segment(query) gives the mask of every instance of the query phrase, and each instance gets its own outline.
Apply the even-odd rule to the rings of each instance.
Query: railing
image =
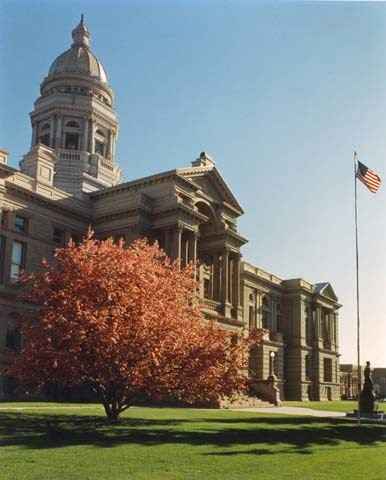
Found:
[[[80,161],[81,157],[81,152],[79,151],[75,151],[64,149],[58,149],[59,153],[59,157],[64,160]]]
[[[221,307],[221,303],[217,301],[205,298],[203,298],[202,300],[201,298],[201,303],[210,310],[215,311],[213,312],[218,312]]]

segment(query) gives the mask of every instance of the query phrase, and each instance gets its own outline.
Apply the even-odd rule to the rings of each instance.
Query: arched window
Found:
[[[66,123],[66,127],[75,128],[80,128],[79,124],[75,121],[71,120]]]
[[[201,222],[199,227],[200,235],[202,238],[206,236],[211,235],[216,229],[216,221],[214,213],[210,206],[204,202],[200,201],[195,204],[195,208],[199,213],[204,215],[207,219]]]

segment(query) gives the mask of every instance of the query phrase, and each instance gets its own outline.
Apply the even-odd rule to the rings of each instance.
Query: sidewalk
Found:
[[[236,411],[253,412],[260,413],[289,415],[306,416],[310,416],[323,418],[327,417],[332,418],[342,418],[347,415],[343,412],[325,411],[310,409],[312,408],[294,407],[263,407],[261,408],[231,408],[228,410]]]

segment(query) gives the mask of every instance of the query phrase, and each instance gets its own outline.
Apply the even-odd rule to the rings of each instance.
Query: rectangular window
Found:
[[[101,142],[97,140],[95,140],[95,153],[102,155],[100,156],[105,156],[105,147],[104,143]]]
[[[75,133],[66,133],[65,136],[65,149],[78,150],[79,144],[79,134]]]
[[[10,277],[11,281],[16,281],[19,279],[22,272],[25,268],[26,248],[26,244],[22,242],[17,241],[13,241],[12,246],[11,264],[11,268]]]
[[[14,227],[15,225],[15,230],[20,233],[26,233],[27,229],[27,219],[21,216],[16,215],[15,218],[15,222]]]
[[[5,259],[5,251],[6,241],[6,237],[2,235],[0,235],[0,284],[4,282],[4,277]]]
[[[65,242],[65,231],[58,228],[54,228],[53,233],[53,242],[58,245],[63,246]]]
[[[21,348],[21,338],[20,329],[16,327],[14,328],[9,328],[7,329],[6,338],[6,347],[16,352],[20,352]]]
[[[324,358],[323,364],[324,370],[324,382],[332,382],[332,359],[328,358]]]

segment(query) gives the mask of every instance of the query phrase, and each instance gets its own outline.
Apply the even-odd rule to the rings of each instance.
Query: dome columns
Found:
[[[69,49],[55,59],[41,85],[41,94],[35,103],[31,116],[32,132],[31,150],[36,151],[34,155],[28,155],[28,160],[23,163],[28,172],[36,172],[30,165],[39,161],[38,157],[43,151],[43,145],[53,150],[56,158],[53,182],[55,186],[79,197],[88,192],[115,185],[120,182],[120,170],[115,163],[115,147],[118,125],[118,121],[113,107],[114,95],[108,84],[107,76],[102,64],[98,60],[90,49],[90,34],[82,19],[72,32],[73,43]]]
[[[55,140],[54,136],[55,120],[54,116],[52,116],[50,120],[50,140],[49,140],[51,148],[55,147],[54,146]]]

